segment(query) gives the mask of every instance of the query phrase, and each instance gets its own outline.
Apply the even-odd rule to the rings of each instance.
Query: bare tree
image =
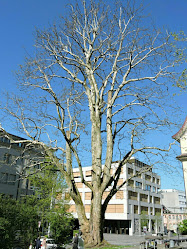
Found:
[[[30,138],[24,142],[40,145],[52,162],[56,164],[64,175],[69,188],[69,192],[75,203],[79,221],[86,245],[97,245],[103,241],[103,222],[106,208],[113,195],[127,182],[117,186],[122,166],[136,153],[152,161],[156,157],[162,157],[162,153],[171,147],[168,143],[168,148],[160,147],[149,138],[157,132],[161,132],[172,124],[168,121],[167,112],[168,96],[170,96],[170,87],[177,78],[174,65],[180,63],[175,57],[173,36],[167,32],[163,33],[155,29],[143,16],[141,6],[137,8],[131,1],[124,1],[124,5],[115,4],[111,7],[91,1],[83,1],[82,4],[71,6],[66,18],[62,17],[57,24],[53,25],[44,31],[36,30],[35,54],[26,58],[17,75],[21,91],[19,97],[9,96],[9,103],[5,110],[15,118],[20,129]],[[80,194],[74,180],[73,166],[79,167],[81,180],[92,192],[90,218],[86,218],[85,209]],[[91,155],[92,179],[91,184],[85,180],[82,170],[86,158]],[[114,160],[119,162],[114,175],[109,174]],[[102,203],[102,196],[108,186],[112,186],[109,194]],[[62,159],[59,160],[54,156],[54,152]],[[150,170],[145,167],[144,171]]]

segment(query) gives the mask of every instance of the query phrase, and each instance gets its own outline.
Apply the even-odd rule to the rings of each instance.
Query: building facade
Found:
[[[178,233],[178,227],[181,222],[187,218],[187,215],[183,213],[176,213],[173,212],[169,213],[164,213],[163,216],[164,229],[166,232],[171,231],[177,233]]]
[[[181,151],[181,155],[177,156],[177,159],[181,161],[183,166],[183,170],[184,178],[185,188],[186,194],[187,196],[187,116],[183,125],[179,131],[174,135],[171,137],[180,143]]]
[[[160,195],[158,191],[160,188],[160,177],[156,174],[151,171],[139,174],[137,177],[133,177],[124,187],[119,190],[116,194],[110,201],[107,208],[105,215],[105,225],[104,232],[117,233],[123,233],[131,235],[136,234],[141,234],[143,230],[143,226],[149,233],[155,233],[162,232],[162,208],[161,204]],[[118,185],[120,184],[134,175],[145,167],[149,166],[133,158],[123,166]],[[87,217],[89,218],[90,212],[91,194],[90,189],[80,182],[80,174],[78,168],[74,168],[74,175],[76,184],[81,194],[83,202],[84,203]],[[84,167],[83,172],[85,179],[89,182],[91,182],[91,167]],[[75,206],[73,201],[70,202],[71,207],[70,211],[72,211],[75,218],[77,217]],[[114,163],[112,166],[111,174],[114,173],[117,163]],[[110,192],[106,190],[103,196],[103,200],[106,196]]]
[[[163,189],[160,191],[161,195],[161,200],[164,207],[163,219],[165,231],[173,231],[177,233],[179,224],[181,222],[185,219],[186,219],[186,198],[185,191],[182,191],[174,189]]]
[[[186,211],[186,198],[185,191],[182,191],[174,189],[163,189],[160,191],[162,199],[161,197],[162,204],[169,212],[174,213],[185,213]]]
[[[35,148],[29,146],[25,143],[25,139],[6,132],[4,130],[1,126],[0,129],[0,194],[11,197],[11,198],[18,199],[26,195],[32,194],[33,192],[32,186],[30,186],[29,180],[24,177],[26,171],[30,168],[28,166],[39,167],[39,162],[41,162],[41,155],[40,151]]]

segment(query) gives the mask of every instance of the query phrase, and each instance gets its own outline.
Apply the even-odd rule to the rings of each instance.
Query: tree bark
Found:
[[[86,247],[90,247],[95,246],[101,244],[103,241],[103,222],[104,222],[102,210],[102,196],[100,192],[95,192],[94,195],[92,202],[90,215],[89,224],[81,226],[81,229],[83,233]]]

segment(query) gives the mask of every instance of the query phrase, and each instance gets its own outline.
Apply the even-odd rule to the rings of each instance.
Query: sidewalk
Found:
[[[140,235],[135,235],[131,236],[122,234],[110,234],[104,233],[104,239],[109,243],[113,245],[117,245],[122,246],[124,245],[124,247],[129,246],[133,248],[134,249],[140,249],[140,244],[141,242],[145,242],[145,237],[147,237],[148,236]],[[187,241],[185,242],[180,242],[179,246],[187,249]],[[169,240],[179,239],[178,238],[177,236],[170,237],[164,236],[164,239]],[[158,241],[157,248],[160,249],[165,249],[165,244],[160,244]],[[180,234],[180,239],[184,238],[187,239],[187,236],[181,236]],[[172,248],[176,248],[176,245],[175,247]]]
[[[136,235],[132,236],[121,234],[112,234],[104,233],[104,239],[109,243],[115,245],[133,246],[137,246],[137,245],[139,246],[141,242],[144,242],[145,241],[145,237],[143,234],[142,236]]]

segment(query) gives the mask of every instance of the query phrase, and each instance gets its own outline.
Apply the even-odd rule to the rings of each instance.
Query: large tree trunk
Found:
[[[84,223],[81,227],[81,232],[82,230],[84,240],[87,247],[92,247],[101,244],[103,241],[103,222],[104,222],[102,210],[102,205],[101,203],[102,199],[102,195],[99,191],[95,193],[94,194],[94,198],[93,198],[91,207],[89,224],[85,225]]]

